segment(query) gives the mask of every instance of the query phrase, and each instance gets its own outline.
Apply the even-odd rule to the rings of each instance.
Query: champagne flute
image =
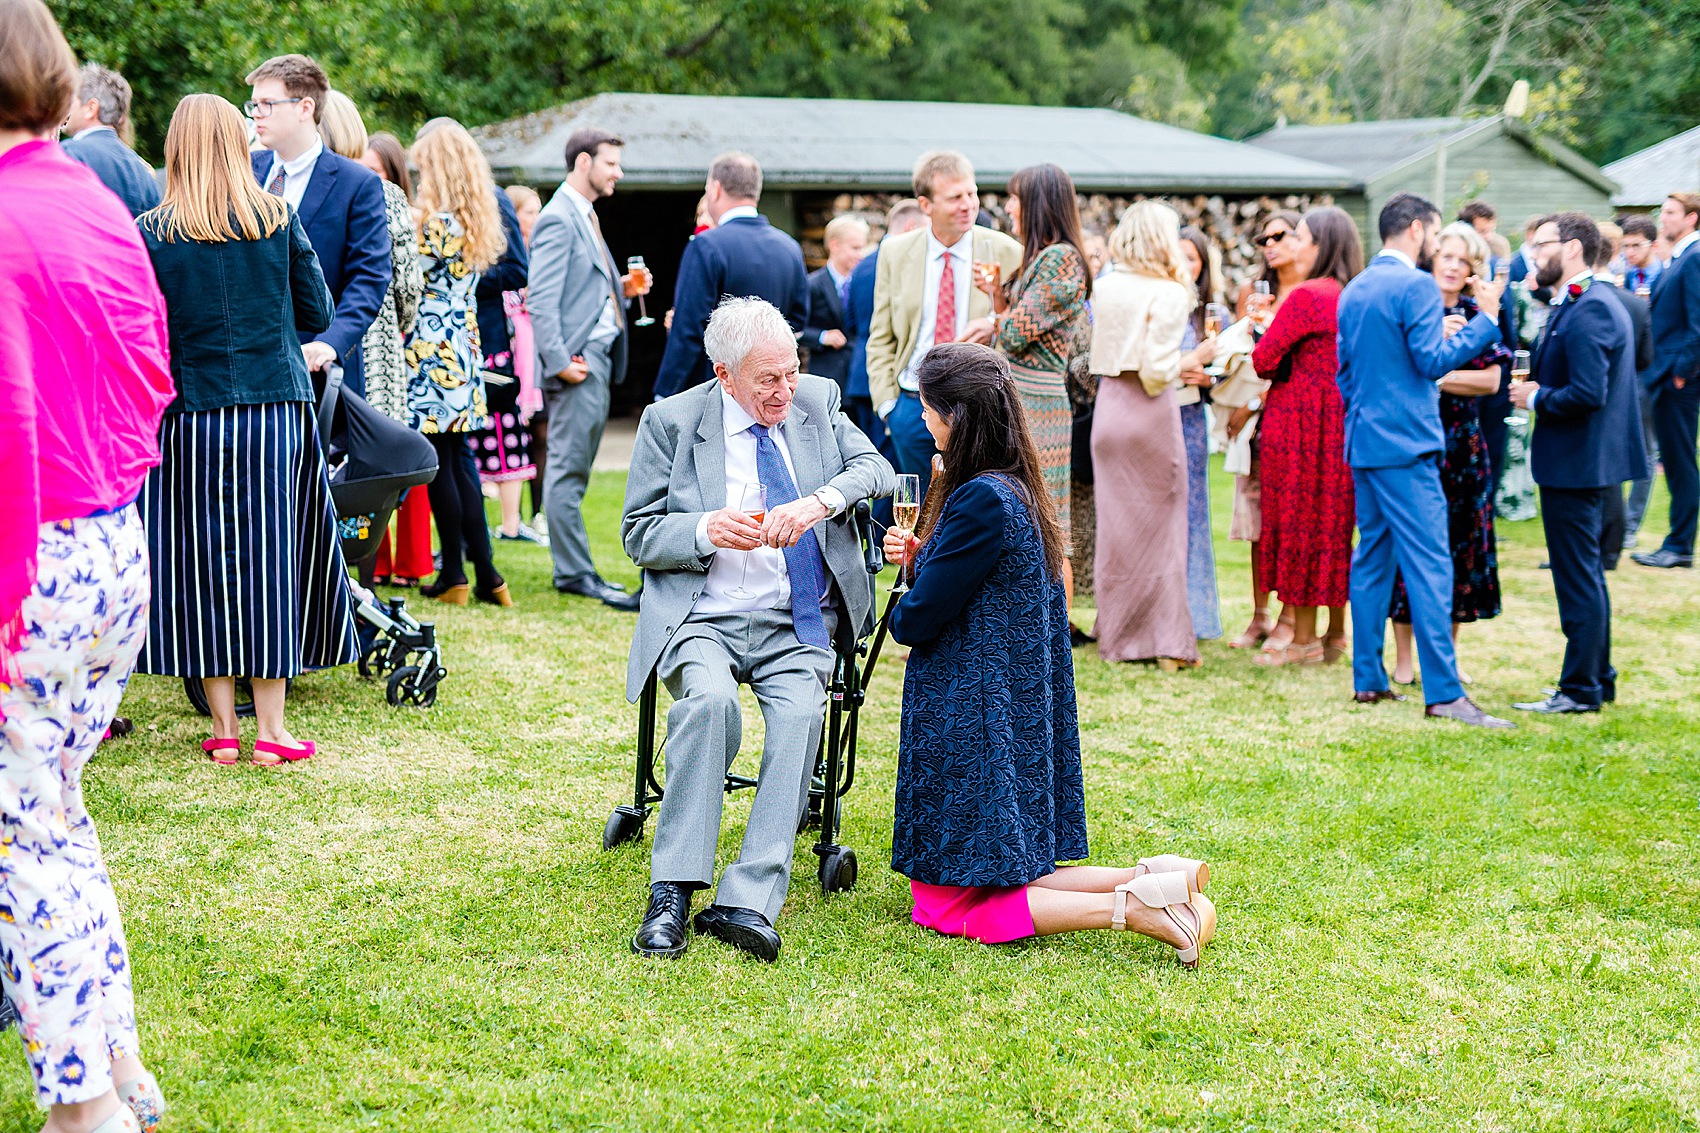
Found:
[[[893,509],[894,527],[904,531],[907,536],[912,536],[918,519],[919,507],[919,475],[905,474],[897,476],[893,498]],[[906,549],[899,567],[899,580],[892,588],[892,593],[903,593],[909,590],[908,579],[909,555]]]
[[[1229,314],[1228,308],[1222,304],[1213,302],[1206,305],[1203,320],[1204,338],[1209,339],[1217,339],[1228,324]],[[1224,373],[1223,362],[1219,354],[1217,359],[1203,369],[1212,376],[1219,376]]]
[[[1531,365],[1531,352],[1520,348],[1514,352],[1511,371],[1511,387],[1514,388],[1529,377]],[[1522,427],[1525,423],[1525,418],[1514,409],[1512,415],[1505,418],[1505,423],[1513,427]]]
[[[758,482],[744,484],[739,497],[739,510],[745,513],[754,522],[759,525],[764,518],[766,507],[766,488]],[[746,587],[749,558],[759,551],[760,547],[744,553],[743,563],[738,585],[726,592],[728,597],[741,601],[751,600],[758,597]]]
[[[627,261],[628,272],[643,272],[646,285],[653,286],[644,258],[640,256],[630,256]],[[640,318],[634,322],[634,326],[643,327],[651,325],[656,321],[651,317],[647,316],[644,294],[638,295],[640,307]]]

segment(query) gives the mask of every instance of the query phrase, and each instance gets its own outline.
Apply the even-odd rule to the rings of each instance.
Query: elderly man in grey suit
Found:
[[[650,290],[648,271],[619,274],[593,206],[595,201],[612,194],[621,176],[621,139],[598,129],[579,129],[567,140],[565,158],[569,175],[541,213],[533,229],[528,286],[528,302],[548,420],[544,498],[557,591],[598,599],[617,610],[637,610],[639,599],[599,576],[592,561],[581,506],[608,414],[611,386],[624,380],[627,354],[626,307],[631,299]]]
[[[715,902],[695,917],[695,928],[771,962],[782,943],[773,926],[787,893],[795,841],[819,744],[834,657],[830,643],[841,617],[860,628],[871,618],[872,590],[849,513],[857,501],[890,493],[894,470],[842,411],[839,388],[829,380],[800,374],[795,335],[780,311],[762,299],[723,299],[708,321],[703,342],[717,379],[662,400],[644,411],[631,465],[622,531],[626,552],[645,571],[642,604],[628,669],[627,698],[636,700],[653,669],[675,700],[668,714],[667,781],[653,842],[650,901],[631,947],[641,955],[676,956],[685,952],[691,893],[712,885],[726,774],[740,747],[739,684],[752,685],[767,725],[759,782],[738,860],[722,873]]]

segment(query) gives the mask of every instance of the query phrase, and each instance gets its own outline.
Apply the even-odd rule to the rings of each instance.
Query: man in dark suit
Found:
[[[129,114],[132,95],[130,86],[120,74],[91,62],[80,69],[78,94],[64,129],[66,140],[62,143],[66,154],[90,168],[105,185],[123,200],[133,217],[158,206],[162,193],[150,167],[122,140],[119,131],[125,127]]]
[[[324,147],[317,129],[329,81],[317,63],[306,55],[292,54],[270,58],[246,77],[253,94],[245,108],[265,149],[250,155],[256,179],[269,191],[281,196],[297,210],[337,307],[330,327],[318,335],[302,333],[302,351],[310,371],[319,371],[340,360],[346,385],[358,393],[365,393],[359,345],[387,295],[392,273],[391,247],[381,179],[369,169]]]
[[[1544,700],[1515,704],[1516,709],[1547,714],[1596,712],[1615,697],[1615,672],[1610,662],[1610,604],[1600,555],[1606,496],[1645,471],[1645,453],[1639,432],[1631,316],[1590,273],[1601,239],[1596,223],[1583,212],[1558,213],[1541,224],[1534,240],[1537,282],[1559,297],[1533,361],[1531,379],[1512,390],[1514,405],[1534,411],[1537,421],[1531,448],[1531,469],[1540,490],[1541,506],[1561,624],[1567,643],[1558,687]]]
[[[824,241],[828,256],[827,264],[808,275],[809,315],[799,341],[808,354],[805,371],[832,380],[846,393],[852,352],[847,328],[850,278],[855,268],[865,254],[870,227],[860,217],[844,215],[835,217],[825,226]]]
[[[1694,250],[1700,238],[1700,194],[1678,193],[1665,200],[1660,217],[1662,235],[1673,242],[1671,259],[1652,286],[1651,315],[1656,360],[1645,382],[1652,398],[1651,412],[1670,497],[1670,529],[1661,547],[1652,553],[1632,553],[1633,560],[1641,565],[1660,568],[1692,567],[1697,522],[1700,518],[1700,468],[1696,456],[1697,435],[1700,431],[1700,254]]]
[[[1609,266],[1614,257],[1614,251],[1608,239],[1602,239],[1593,264],[1597,284],[1605,295],[1619,305],[1630,318],[1632,330],[1633,362],[1637,375],[1637,406],[1640,402],[1640,375],[1651,368],[1654,358],[1649,303],[1610,276]],[[1626,518],[1623,493],[1620,486],[1606,493],[1603,517],[1601,554],[1605,571],[1615,570],[1625,546]]]
[[[1652,218],[1638,214],[1622,217],[1619,222],[1623,234],[1620,247],[1625,268],[1622,286],[1642,300],[1642,305],[1650,308],[1651,288],[1663,270],[1663,264],[1654,251],[1659,238],[1658,226]],[[1651,493],[1652,478],[1652,473],[1632,483],[1628,494],[1623,550],[1634,550]],[[1646,383],[1652,378],[1653,368],[1651,361],[1639,364],[1641,417],[1643,438],[1646,444],[1649,470],[1656,468],[1659,458],[1652,409],[1652,394]]]
[[[703,333],[711,314],[724,296],[763,298],[781,311],[795,332],[801,334],[807,324],[809,307],[807,274],[800,246],[792,237],[774,227],[756,211],[762,187],[761,167],[751,155],[730,151],[715,158],[708,175],[705,200],[716,227],[700,234],[686,246],[676,283],[673,321],[653,392],[657,401],[708,380],[714,375],[703,346]]]

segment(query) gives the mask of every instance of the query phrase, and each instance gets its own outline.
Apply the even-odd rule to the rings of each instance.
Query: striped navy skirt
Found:
[[[152,600],[147,637],[137,672],[184,677],[240,676],[275,679],[354,661],[358,651],[345,563],[339,541],[326,467],[310,403],[286,402],[166,415],[161,431],[162,464],[150,473],[139,499],[152,562]]]

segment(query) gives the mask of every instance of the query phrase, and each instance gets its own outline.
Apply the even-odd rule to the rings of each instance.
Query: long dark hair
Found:
[[[1091,271],[1085,260],[1077,197],[1073,183],[1067,172],[1055,164],[1045,163],[1025,167],[1016,171],[1007,182],[1007,192],[1020,200],[1020,220],[1024,249],[1024,265],[1033,264],[1041,252],[1054,244],[1066,244],[1073,248],[1080,261],[1085,286],[1084,297],[1089,298],[1091,293]]]
[[[405,149],[395,135],[385,132],[370,134],[367,140],[367,148],[376,154],[384,170],[385,179],[397,185],[411,201],[413,194]]]
[[[1312,209],[1305,214],[1302,221],[1316,246],[1316,255],[1309,279],[1333,278],[1344,285],[1364,270],[1364,259],[1360,236],[1356,224],[1345,210],[1330,206]]]
[[[1303,218],[1298,212],[1290,210],[1278,210],[1265,217],[1259,225],[1259,236],[1263,233],[1272,222],[1279,221],[1285,223],[1291,232],[1295,232]],[[1269,265],[1265,256],[1258,279],[1269,284],[1272,293],[1278,295],[1280,287],[1278,271]],[[1259,245],[1260,256],[1263,251],[1263,246]]]
[[[1195,335],[1202,339],[1204,335],[1205,306],[1216,300],[1211,288],[1212,271],[1209,240],[1199,228],[1190,225],[1182,228],[1179,234],[1182,240],[1192,245],[1199,256],[1200,267],[1192,282],[1197,298],[1189,316]]]
[[[933,477],[917,532],[923,542],[931,535],[952,491],[979,475],[993,472],[1011,482],[1026,503],[1044,547],[1047,567],[1053,579],[1061,576],[1065,556],[1063,535],[1006,358],[996,351],[975,343],[947,343],[930,348],[917,369],[921,400],[950,426],[950,448],[943,458],[944,470]]]

